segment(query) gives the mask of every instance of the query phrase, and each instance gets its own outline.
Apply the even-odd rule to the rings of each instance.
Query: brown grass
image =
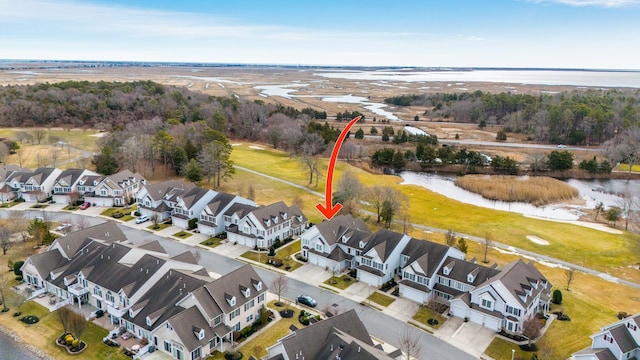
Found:
[[[514,202],[524,202],[539,206],[557,202],[570,200],[576,198],[579,194],[578,190],[559,180],[548,177],[532,177],[473,175],[467,175],[462,177],[458,177],[456,181],[456,185],[464,189],[481,195],[486,199]]]

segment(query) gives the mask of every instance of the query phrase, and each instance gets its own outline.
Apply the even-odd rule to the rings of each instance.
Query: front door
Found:
[[[96,305],[98,309],[102,309],[102,302],[101,300],[97,300],[97,305]]]

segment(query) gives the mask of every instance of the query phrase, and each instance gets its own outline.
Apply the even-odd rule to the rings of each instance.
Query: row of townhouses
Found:
[[[82,199],[96,206],[126,206],[147,181],[139,174],[126,170],[108,176],[100,175],[87,169],[70,169],[64,170],[48,167],[43,167],[33,170],[20,168],[14,165],[7,165],[0,168],[0,201],[11,201],[17,199],[22,199],[28,202],[34,202],[43,201],[50,198],[57,203],[67,204],[77,200]]]
[[[435,301],[448,305],[452,315],[464,318],[497,331],[520,333],[525,320],[539,312],[549,311],[551,285],[533,264],[518,260],[500,267],[488,267],[477,264],[475,260],[467,261],[464,254],[457,249],[384,229],[372,233],[361,219],[344,214],[314,226],[302,234],[302,252],[309,262],[337,272],[355,269],[358,280],[377,287],[397,276],[401,279],[399,283],[399,294],[420,303]]]
[[[190,228],[190,221],[196,221],[198,231],[207,235],[217,235],[223,232],[228,232],[230,241],[251,247],[268,248],[277,240],[299,235],[307,228],[308,220],[297,206],[287,206],[283,201],[266,206],[258,206],[251,200],[238,196],[199,187],[194,184],[175,180],[150,184],[139,174],[124,170],[112,175],[104,176],[86,169],[71,169],[63,170],[45,167],[34,170],[22,169],[14,165],[8,165],[0,168],[0,201],[23,199],[28,202],[43,201],[50,198],[56,203],[67,204],[81,199],[95,206],[113,207],[127,205],[133,200],[137,200],[140,214],[155,218],[160,222],[171,220],[173,225],[185,229]]]
[[[177,359],[197,359],[206,358],[212,350],[224,351],[224,342],[232,342],[232,333],[252,324],[258,318],[260,309],[266,302],[266,285],[251,266],[246,265],[216,279],[212,278],[204,268],[197,264],[196,257],[189,251],[170,258],[157,240],[137,246],[132,245],[117,225],[109,222],[57,238],[46,251],[28,258],[22,268],[25,280],[37,289],[35,294],[47,292],[58,299],[57,307],[69,304],[80,307],[88,305],[104,310],[113,324],[125,329],[138,338],[146,338],[151,345]]]
[[[159,222],[171,220],[173,225],[183,228],[189,228],[189,221],[197,221],[197,228],[200,233],[210,235],[217,235],[226,231],[229,241],[251,247],[268,248],[278,239],[282,240],[286,238],[300,235],[307,228],[308,220],[297,206],[287,206],[283,201],[265,206],[258,206],[253,201],[239,196],[198,187],[193,184],[175,180],[155,184],[145,185],[137,194],[138,208],[142,215],[157,218]]]

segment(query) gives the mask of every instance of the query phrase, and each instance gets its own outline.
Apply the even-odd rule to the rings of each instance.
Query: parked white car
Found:
[[[140,224],[150,220],[148,216],[147,215],[143,215],[136,219],[135,223],[138,224]]]
[[[62,231],[71,227],[73,225],[68,223],[64,223],[54,229],[56,231]]]

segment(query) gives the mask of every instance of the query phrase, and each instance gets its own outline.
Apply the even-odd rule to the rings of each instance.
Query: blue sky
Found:
[[[388,0],[256,1],[182,0],[95,1],[63,0],[0,0],[0,59],[120,60],[268,64],[471,67],[528,67],[640,69],[640,0],[500,0],[496,1],[414,0],[392,1]]]

